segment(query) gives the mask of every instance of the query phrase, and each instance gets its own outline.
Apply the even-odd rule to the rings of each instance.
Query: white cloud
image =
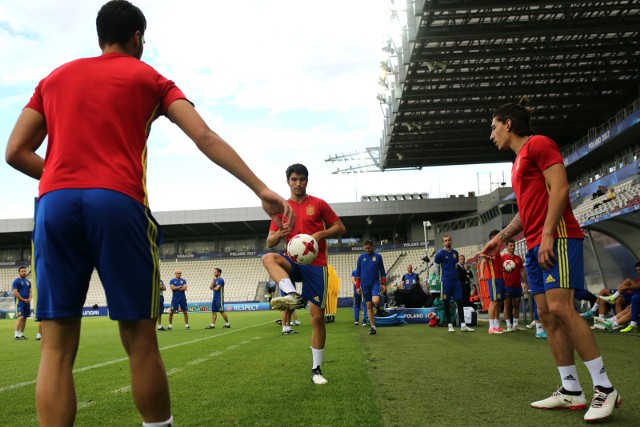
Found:
[[[228,141],[267,184],[283,195],[288,195],[283,171],[290,163],[303,162],[310,168],[310,192],[334,202],[353,201],[363,194],[403,192],[420,192],[461,194],[476,190],[479,179],[474,168],[464,167],[453,184],[442,171],[390,172],[352,176],[332,175],[324,159],[333,154],[348,153],[378,146],[383,120],[376,97],[382,43],[387,37],[389,0],[326,0],[318,3],[305,0],[184,1],[164,0],[133,0],[145,13],[148,22],[144,60],[180,86],[212,129]],[[14,122],[39,80],[64,62],[80,57],[99,55],[95,25],[96,15],[104,0],[0,1],[0,118],[0,140],[6,141]],[[165,119],[159,119],[153,126],[149,142],[148,186],[153,210],[160,210],[257,206],[257,198],[239,182],[206,159],[178,128]],[[0,166],[0,182],[12,182],[0,192],[1,217],[30,216],[37,183],[21,175],[2,162]]]

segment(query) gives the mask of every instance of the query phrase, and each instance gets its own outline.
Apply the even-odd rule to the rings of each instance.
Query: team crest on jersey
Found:
[[[502,298],[501,294],[499,293],[497,293],[497,297],[496,298],[497,300],[501,300]]]
[[[457,255],[455,252],[453,255],[454,260],[455,259],[457,259]]]
[[[376,261],[376,257],[374,256],[372,257],[372,261],[376,262],[374,261]]]
[[[311,216],[315,214],[315,210],[313,205],[307,205],[306,210],[306,215]]]

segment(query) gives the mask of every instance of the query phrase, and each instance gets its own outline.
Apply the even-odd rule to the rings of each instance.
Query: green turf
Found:
[[[204,330],[210,319],[208,314],[190,315],[191,331],[185,331],[182,317],[175,317],[173,331],[158,334],[170,383],[173,415],[177,426],[239,425],[308,426],[485,426],[562,426],[582,425],[583,411],[542,411],[529,408],[530,401],[546,397],[559,386],[558,374],[545,341],[535,339],[532,331],[493,336],[480,326],[475,333],[448,333],[446,328],[428,328],[425,324],[380,328],[377,336],[369,336],[367,328],[353,326],[350,309],[340,309],[335,322],[327,325],[328,335],[323,371],[329,382],[325,387],[311,384],[310,327],[307,312],[300,312],[299,335],[283,336],[275,322],[278,312],[229,313],[232,328],[212,330]],[[79,409],[76,422],[78,426],[118,426],[141,425],[130,395],[128,365],[119,342],[116,324],[104,318],[86,318],[84,322],[75,376]],[[0,337],[5,337],[0,354],[0,400],[2,404],[0,426],[36,425],[34,392],[39,353],[34,321],[28,320],[26,333],[28,341],[12,341],[14,321],[0,321]],[[596,333],[610,375],[623,397],[623,406],[608,421],[617,425],[637,425],[640,412],[640,382],[636,366],[640,349],[640,334]],[[578,373],[589,398],[590,377],[584,366],[578,363]]]

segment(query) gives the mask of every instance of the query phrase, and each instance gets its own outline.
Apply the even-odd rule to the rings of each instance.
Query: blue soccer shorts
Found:
[[[379,297],[380,295],[380,283],[376,283],[372,285],[361,285],[361,289],[362,297],[363,298],[365,302],[371,302],[374,296],[375,297]]]
[[[26,303],[22,301],[18,301],[17,303],[16,314],[17,317],[23,317],[28,318],[31,314],[30,303]]]
[[[151,215],[149,209],[132,198],[116,191],[101,189],[65,189],[49,192],[39,198],[36,207],[33,237],[34,265],[37,291],[36,311],[38,319],[51,319],[81,316],[93,269],[97,270],[105,291],[110,317],[115,320],[127,320],[155,318],[159,310],[159,247],[162,241],[161,229]]]
[[[457,277],[444,277],[444,275],[441,279],[442,283],[442,289],[441,300],[445,301],[445,300],[449,301],[453,299],[454,300],[458,301],[463,299],[462,287]]]
[[[491,301],[503,301],[505,294],[505,287],[504,280],[499,278],[494,279],[488,278],[488,287]]]
[[[223,312],[224,310],[224,304],[222,300],[213,300],[212,303],[212,307],[211,305],[212,312]]]
[[[539,245],[527,251],[525,269],[527,274],[530,290],[532,295],[540,294],[550,289],[560,288],[563,289],[584,289],[584,272],[583,239],[575,239],[559,238],[554,240],[554,246],[553,248],[556,259],[552,268],[548,271],[542,268],[538,263],[538,257]]]
[[[521,287],[507,286],[505,285],[504,295],[513,298],[521,298],[523,294],[523,291]]]
[[[304,265],[295,264],[289,257],[284,256],[291,266],[292,271],[290,276],[291,282],[302,282],[302,290],[301,295],[315,305],[323,309],[325,308],[325,301],[327,297],[328,287],[328,271],[326,266]]]
[[[171,307],[174,312],[177,312],[180,308],[184,314],[188,311],[188,306],[187,301],[185,296],[184,296],[176,299],[172,299]]]

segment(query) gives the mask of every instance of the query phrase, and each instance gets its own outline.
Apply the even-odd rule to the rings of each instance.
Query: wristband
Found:
[[[386,285],[386,277],[381,277],[380,282],[382,285]]]
[[[356,278],[356,284],[355,282],[356,289],[360,289],[361,285],[360,284],[360,278]]]

